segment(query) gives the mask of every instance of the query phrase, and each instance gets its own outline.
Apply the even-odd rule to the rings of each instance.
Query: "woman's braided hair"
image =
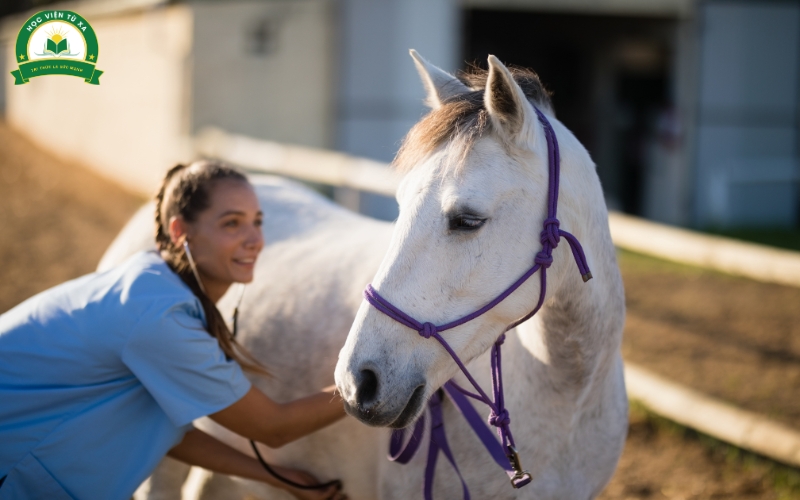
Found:
[[[172,217],[180,217],[189,223],[194,222],[201,212],[209,208],[211,201],[211,191],[216,181],[228,179],[249,183],[245,175],[236,169],[217,161],[207,160],[200,160],[187,165],[179,164],[173,167],[167,172],[155,197],[155,241],[162,257],[169,266],[189,287],[200,302],[205,314],[207,330],[210,335],[216,338],[221,348],[228,358],[236,360],[244,369],[268,375],[267,370],[248,352],[236,342],[214,302],[205,294],[193,273],[182,244],[176,244],[171,239],[167,228]]]

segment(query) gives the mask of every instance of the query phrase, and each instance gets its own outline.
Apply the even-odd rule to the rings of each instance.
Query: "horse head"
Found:
[[[576,159],[594,169],[586,151],[553,117],[548,95],[533,72],[506,68],[495,56],[488,56],[489,70],[456,78],[411,52],[425,87],[431,112],[410,130],[393,164],[406,174],[396,194],[400,209],[390,247],[371,285],[382,297],[426,326],[418,333],[363,302],[339,356],[335,377],[349,414],[370,425],[403,428],[419,417],[429,397],[459,370],[442,345],[427,339],[435,327],[472,313],[496,298],[533,265],[536,254],[542,247],[542,227],[548,215],[548,145],[536,108],[549,115],[568,150],[561,165]],[[540,280],[531,278],[500,303],[475,319],[440,334],[465,363],[486,352],[510,324],[529,313],[539,299]],[[548,273],[547,297],[557,289],[572,261],[564,244],[552,254],[556,259]],[[558,210],[562,223],[576,224],[582,204],[565,199]],[[561,194],[590,170],[563,168]]]

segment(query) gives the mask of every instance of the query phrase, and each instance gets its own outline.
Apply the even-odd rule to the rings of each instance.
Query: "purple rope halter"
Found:
[[[498,465],[506,471],[514,488],[519,488],[531,482],[531,473],[522,469],[510,427],[510,417],[504,403],[501,363],[501,346],[505,339],[505,333],[531,318],[542,306],[546,293],[546,270],[553,262],[552,252],[563,236],[567,240],[584,282],[592,278],[582,247],[573,235],[561,229],[556,216],[560,173],[560,159],[557,139],[550,123],[540,109],[534,108],[544,129],[547,142],[549,171],[548,212],[540,238],[542,250],[536,254],[533,266],[508,288],[493,300],[476,311],[452,322],[437,326],[429,322],[421,323],[392,304],[378,293],[370,284],[365,288],[364,297],[376,309],[403,325],[418,332],[423,338],[435,338],[451,356],[477,393],[466,390],[451,380],[442,387],[473,429]],[[490,399],[477,383],[455,352],[439,333],[460,326],[482,315],[496,306],[528,280],[537,270],[541,270],[541,284],[539,300],[532,311],[507,327],[494,344],[491,351],[491,362],[494,399]],[[454,468],[461,482],[464,498],[469,499],[469,492],[448,445],[445,434],[441,407],[442,395],[440,390],[430,398],[429,407],[432,423],[428,459],[425,475],[424,496],[426,500],[431,500],[435,465],[439,451],[443,452]],[[390,459],[404,464],[411,460],[420,444],[424,430],[424,418],[420,418],[415,425],[412,435],[403,448],[404,430],[394,431],[390,443]],[[489,425],[496,427],[502,446],[483,423],[481,418],[466,397],[480,401],[490,408]]]

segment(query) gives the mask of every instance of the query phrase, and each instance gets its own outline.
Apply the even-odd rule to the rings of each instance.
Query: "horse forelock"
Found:
[[[458,79],[472,90],[450,97],[443,102],[441,106],[425,115],[407,134],[393,162],[393,166],[400,172],[408,172],[420,164],[423,159],[445,143],[451,143],[461,148],[454,164],[462,165],[473,144],[492,130],[491,121],[484,103],[484,94],[489,72],[472,66],[468,71],[458,74]],[[523,92],[533,104],[552,112],[550,92],[546,90],[536,73],[528,69],[510,67],[511,74]]]

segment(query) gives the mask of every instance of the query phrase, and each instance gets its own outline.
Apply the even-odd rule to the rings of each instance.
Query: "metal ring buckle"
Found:
[[[529,483],[532,479],[532,477],[528,471],[517,471],[515,475],[510,479],[513,488],[517,489],[522,487]],[[522,479],[528,479],[522,485],[518,485],[517,481]]]
[[[510,478],[512,486],[516,489],[526,484],[532,480],[531,474],[527,471],[523,470],[521,464],[517,450],[512,445],[507,445],[508,452],[507,456],[511,465],[515,472],[514,476]],[[517,481],[527,479],[524,483],[518,486]]]

